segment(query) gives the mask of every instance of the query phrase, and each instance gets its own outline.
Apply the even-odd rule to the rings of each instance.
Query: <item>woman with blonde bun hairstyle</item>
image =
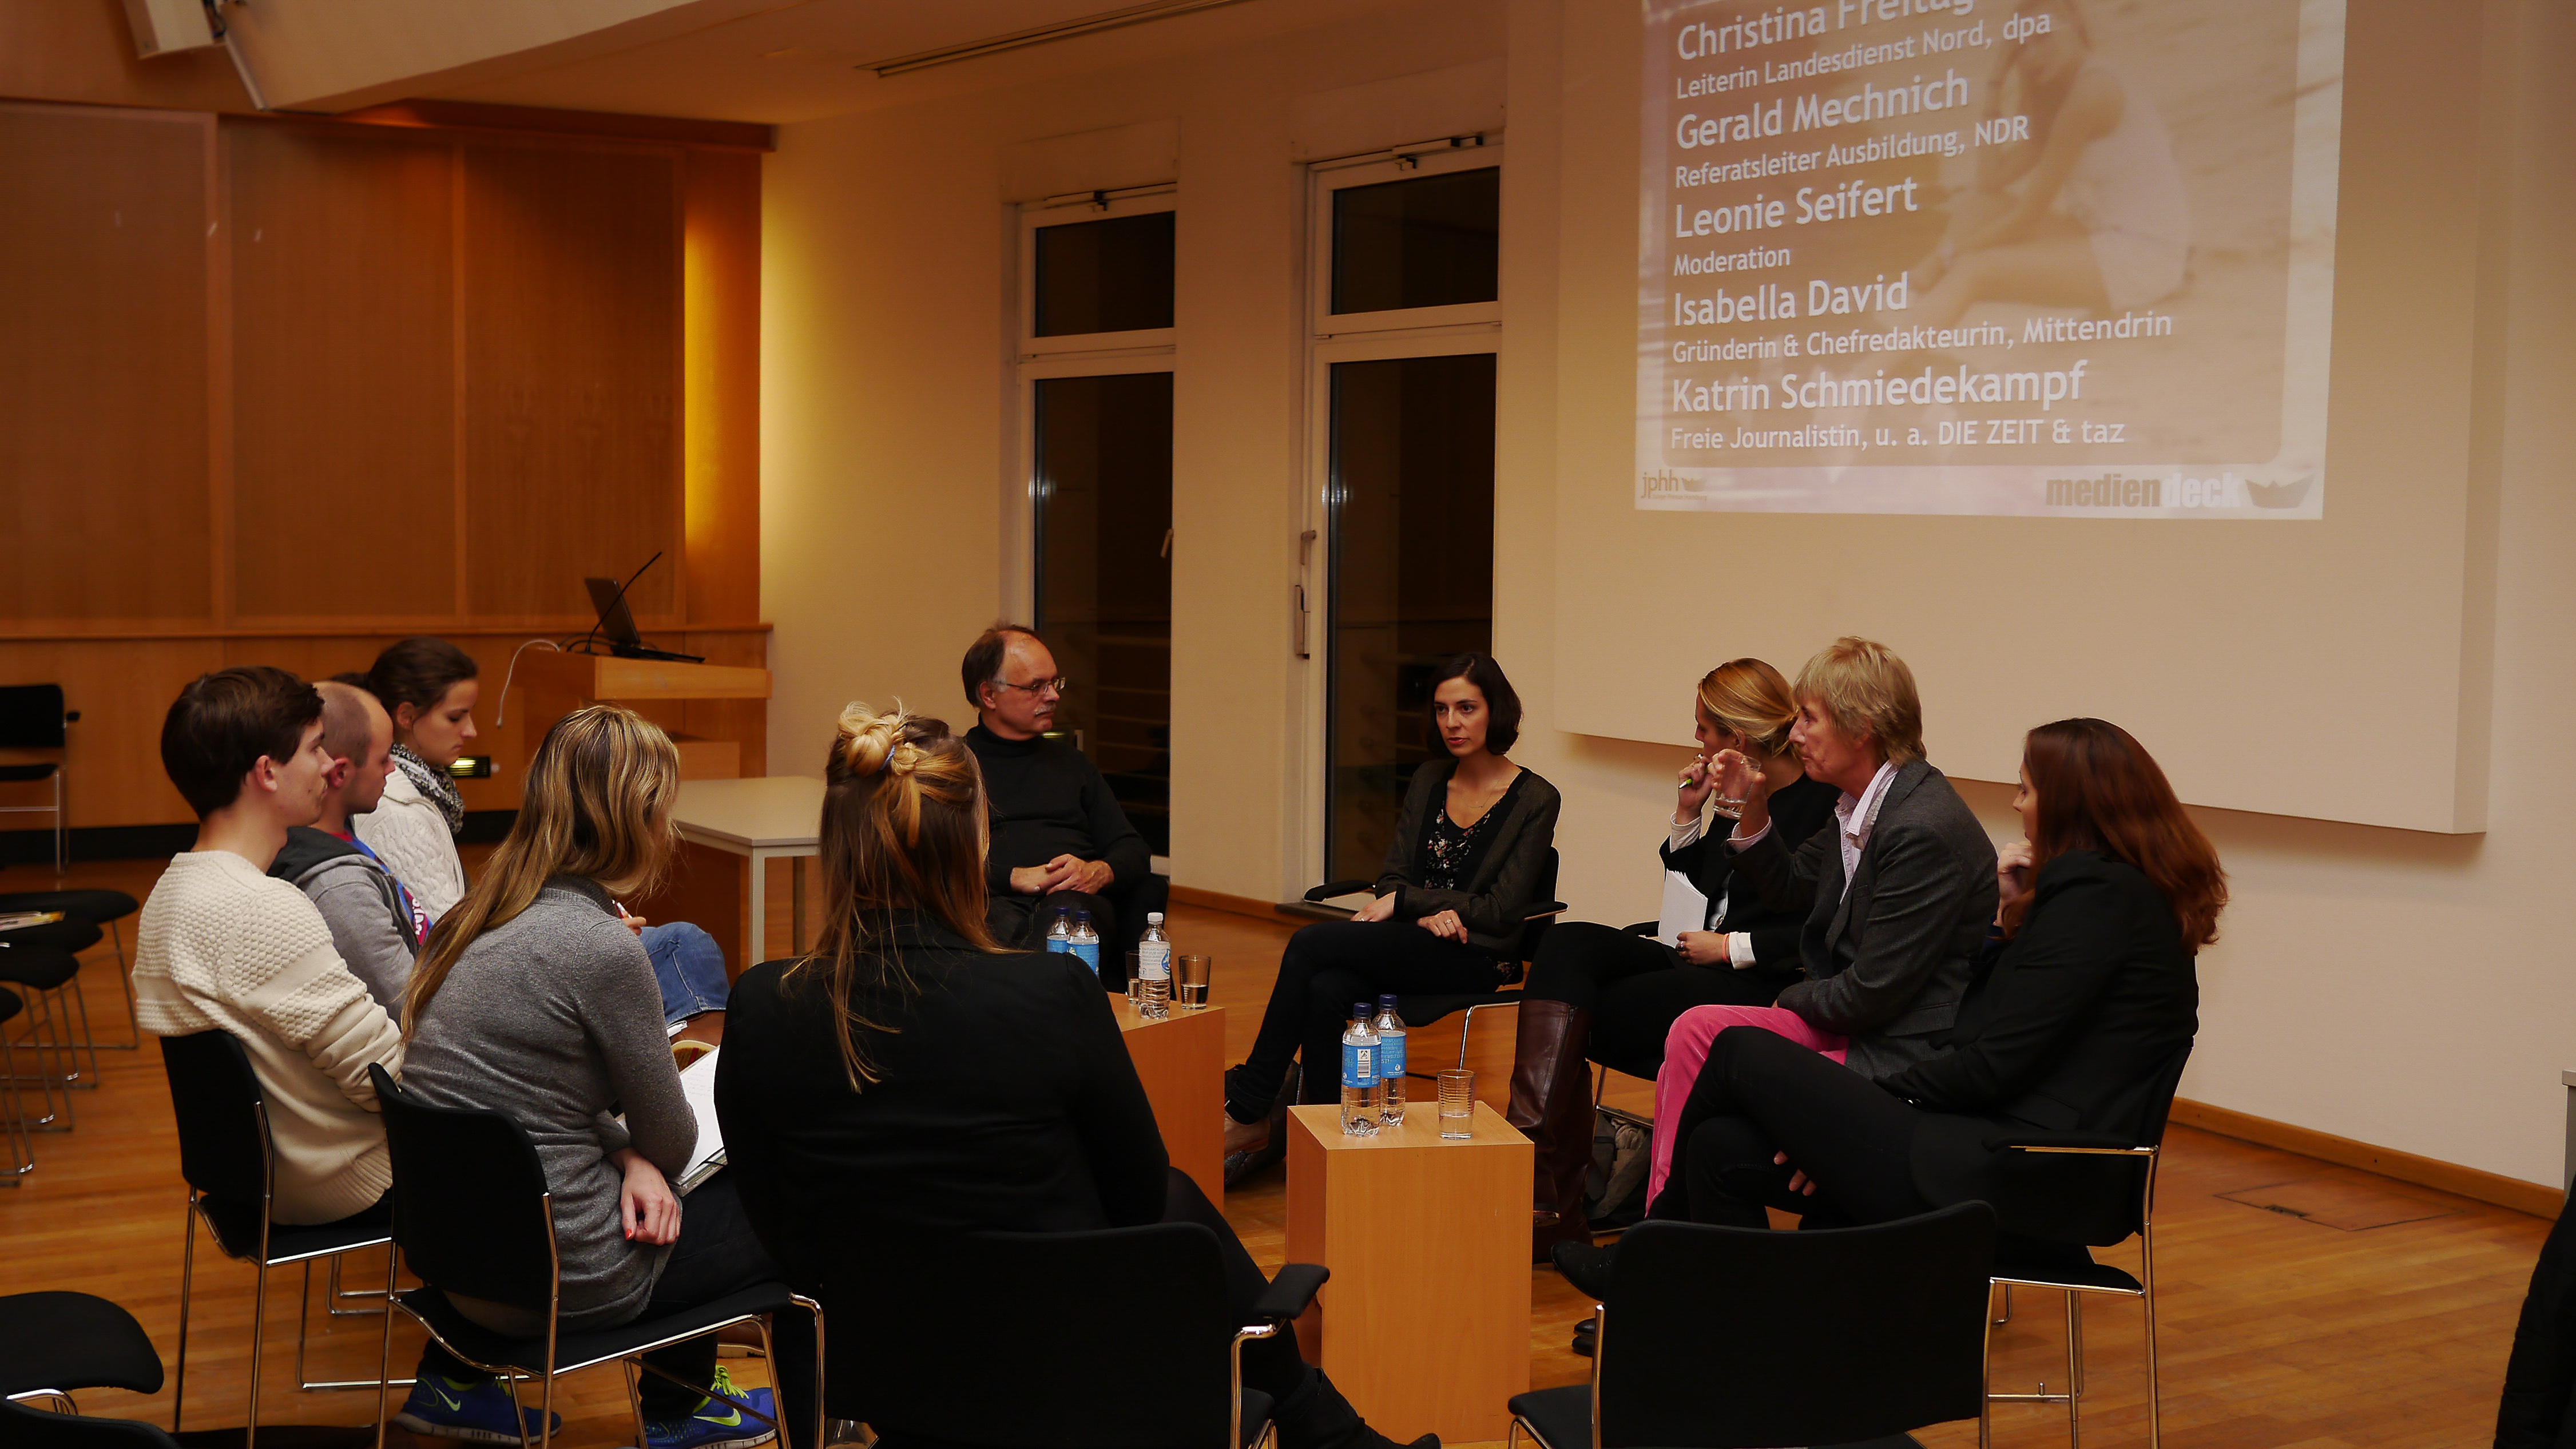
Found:
[[[1561,923],[1546,933],[1534,962],[1521,1005],[1508,1120],[1536,1143],[1533,1219],[1533,1257],[1543,1260],[1555,1242],[1590,1239],[1583,1197],[1592,1160],[1593,1117],[1587,1060],[1630,1075],[1653,1078],[1661,1065],[1666,1036],[1683,1011],[1706,1005],[1767,1006],[1797,974],[1799,912],[1772,909],[1753,891],[1732,888],[1731,859],[1703,827],[1714,785],[1712,760],[1729,749],[1759,761],[1775,787],[1770,802],[1775,827],[1792,850],[1831,818],[1834,790],[1805,778],[1787,740],[1798,710],[1788,682],[1773,665],[1743,657],[1720,665],[1700,679],[1692,709],[1698,752],[1681,770],[1670,822],[1657,850],[1662,870],[1683,874],[1707,902],[1704,920],[1667,942],[1652,922],[1621,928],[1591,923]],[[1718,837],[1733,822],[1720,815]]]
[[[818,1291],[836,1242],[994,1231],[1067,1232],[1175,1221],[1199,1222],[1218,1236],[1233,1312],[1250,1312],[1267,1283],[1223,1217],[1187,1177],[1174,1170],[1099,980],[1074,957],[1002,948],[986,929],[985,802],[976,755],[939,720],[854,703],[843,710],[823,769],[827,787],[821,822],[825,922],[812,954],[756,965],[735,984],[715,1093],[730,1165],[751,1220],[795,1287]],[[1278,1401],[1273,1417],[1285,1449],[1377,1449],[1388,1441],[1369,1430],[1284,1331],[1240,1350],[1244,1383]],[[876,1422],[869,1402],[831,1402],[832,1416]]]
[[[671,815],[679,784],[677,750],[662,730],[626,708],[602,704],[578,709],[554,723],[530,761],[521,808],[512,829],[463,899],[436,924],[413,970],[406,1004],[404,1088],[431,1106],[501,1110],[527,1130],[546,1173],[561,1269],[561,1329],[576,1333],[687,1310],[780,1276],[746,1218],[731,1173],[717,1173],[681,1198],[670,1184],[692,1160],[698,1127],[675,1070],[653,966],[619,899],[649,893],[676,854]],[[644,1355],[663,1374],[644,1374],[639,1388],[647,1449],[728,1449],[769,1439],[768,1421],[811,1424],[812,1320],[791,1311],[772,1326],[778,1389],[736,1390],[707,1336]],[[458,1296],[458,1311],[493,1331],[520,1336],[545,1331],[542,1313]],[[439,1392],[425,1372],[397,1423],[442,1434]]]

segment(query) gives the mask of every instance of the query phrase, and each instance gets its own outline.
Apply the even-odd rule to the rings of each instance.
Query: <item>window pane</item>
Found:
[[[1412,772],[1432,756],[1425,733],[1434,670],[1450,655],[1491,649],[1495,359],[1491,353],[1337,364],[1332,368],[1330,658],[1327,743],[1328,879],[1374,878],[1381,868]]]
[[[1172,374],[1156,373],[1040,380],[1036,385],[1038,493],[1037,629],[1045,636],[1061,670],[1072,682],[1059,707],[1056,728],[1073,733],[1155,855],[1168,855],[1171,589],[1166,540],[1171,523]]]
[[[1498,295],[1499,169],[1491,167],[1334,191],[1333,196],[1332,312],[1339,314],[1496,301]]]
[[[1035,233],[1035,335],[1046,336],[1167,328],[1173,325],[1174,213],[1167,211],[1091,222],[1041,227]]]

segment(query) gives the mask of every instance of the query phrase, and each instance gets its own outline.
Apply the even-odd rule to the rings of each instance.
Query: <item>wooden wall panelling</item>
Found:
[[[679,162],[677,152],[479,144],[464,145],[463,303],[468,612],[483,615],[550,614],[581,606],[584,575],[627,576],[659,549],[670,555],[636,584],[629,603],[637,615],[674,619],[681,605]]]
[[[0,570],[0,618],[92,623],[206,621],[215,617],[209,533],[208,115],[0,104],[0,275],[11,280],[0,292],[0,514],[11,521],[10,567]]]
[[[454,506],[452,144],[440,138],[379,128],[327,127],[244,119],[225,121],[234,330],[234,611],[241,620],[336,620],[453,616],[458,611]]]
[[[72,828],[190,822],[194,816],[159,767],[159,732],[170,703],[188,680],[224,664],[221,640],[201,639],[0,641],[0,683],[59,682],[65,690],[67,708],[81,712],[82,719],[68,727],[65,756],[67,804]],[[44,817],[12,816],[12,825],[51,825]]]
[[[691,618],[701,619],[753,618],[760,614],[758,452],[760,276],[760,157],[750,154],[697,150],[684,156],[685,476],[686,596]]]
[[[770,700],[694,700],[683,703],[678,727],[685,733],[704,738],[741,741],[740,774],[747,779],[770,774],[766,749]],[[769,634],[755,631],[691,632],[681,635],[680,651],[702,655],[707,663],[768,668]],[[780,774],[819,773],[818,762],[809,768],[782,768]]]

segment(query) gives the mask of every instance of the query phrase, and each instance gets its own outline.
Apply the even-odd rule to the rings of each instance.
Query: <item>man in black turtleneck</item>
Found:
[[[980,722],[965,737],[979,762],[991,813],[991,837],[986,866],[990,925],[1006,945],[1040,948],[1056,910],[1089,911],[1102,940],[1101,975],[1105,986],[1124,989],[1124,952],[1141,932],[1145,911],[1162,909],[1160,881],[1149,873],[1149,851],[1092,763],[1067,740],[1043,737],[1052,727],[1063,688],[1052,653],[1032,631],[1003,624],[980,635],[961,663],[961,681]]]

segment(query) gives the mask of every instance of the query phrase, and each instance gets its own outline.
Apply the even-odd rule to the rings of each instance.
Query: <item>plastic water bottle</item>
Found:
[[[1074,922],[1067,940],[1067,950],[1078,958],[1098,976],[1100,969],[1100,938],[1092,924],[1090,912],[1077,910],[1074,914]]]
[[[1397,1010],[1397,997],[1392,994],[1381,995],[1379,1011],[1371,1027],[1379,1040],[1378,1066],[1382,1084],[1380,1111],[1383,1122],[1390,1126],[1402,1126],[1405,1120],[1406,1100],[1405,1072],[1407,1063],[1406,1030]]]
[[[1046,938],[1045,951],[1052,953],[1072,954],[1070,912],[1059,908],[1055,913]]]
[[[1372,1028],[1368,1003],[1359,1001],[1353,1005],[1350,1024],[1341,1038],[1342,1060],[1341,1122],[1345,1135],[1366,1136],[1377,1134],[1380,1125],[1379,1102],[1380,1085],[1376,1057],[1379,1041]]]
[[[1138,946],[1137,967],[1141,985],[1139,1014],[1150,1021],[1168,1018],[1171,982],[1172,948],[1163,926],[1165,916],[1160,912],[1151,912],[1146,917],[1147,925]]]

